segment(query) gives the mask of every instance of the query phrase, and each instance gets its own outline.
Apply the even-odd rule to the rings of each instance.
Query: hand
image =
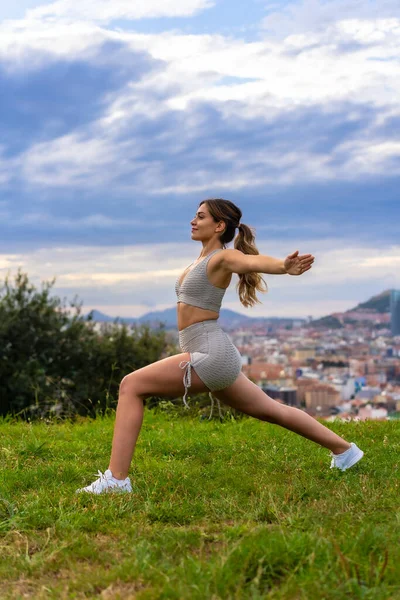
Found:
[[[314,261],[314,257],[310,254],[302,255],[298,256],[298,249],[293,254],[289,255],[284,261],[284,267],[287,273],[291,275],[301,275],[306,271],[310,269]]]

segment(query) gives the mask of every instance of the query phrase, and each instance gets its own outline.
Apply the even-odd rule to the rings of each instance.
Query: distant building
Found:
[[[355,391],[356,390],[355,379],[354,377],[346,379],[341,379],[333,380],[331,384],[339,393],[340,391],[342,401],[347,401],[354,397]]]
[[[387,420],[388,414],[387,409],[382,407],[380,408],[375,408],[368,404],[368,405],[360,408],[357,415],[359,420],[365,420],[369,419],[378,420]]]
[[[264,362],[255,362],[253,361],[249,364],[244,364],[242,367],[243,373],[250,379],[256,382],[257,385],[265,386],[268,381],[278,381],[282,384],[286,383],[287,375],[283,369],[282,365]]]
[[[242,354],[241,356],[241,360],[242,366],[245,365],[251,365],[252,361],[252,357],[251,356],[246,354]]]
[[[328,408],[339,405],[341,402],[341,394],[333,387],[328,384],[323,384],[321,383],[316,385],[311,389],[305,391],[305,404],[308,409],[320,410],[324,408]]]
[[[265,393],[269,396],[274,399],[278,399],[282,400],[286,404],[292,406],[297,406],[297,389],[294,387],[276,386],[272,385],[268,385],[262,388]]]
[[[400,290],[391,290],[390,299],[390,313],[391,321],[390,319],[391,327],[391,335],[396,336],[400,335]]]
[[[294,351],[293,356],[294,360],[304,361],[308,359],[312,359],[315,358],[316,353],[314,348],[303,347],[305,348],[299,348]]]
[[[358,392],[357,393],[356,398],[366,400],[366,401],[371,400],[377,395],[379,395],[381,391],[380,387],[367,387],[369,388],[364,388]]]
[[[305,392],[309,390],[314,388],[319,382],[313,378],[305,378],[303,379],[297,379],[296,383],[297,389],[297,402],[301,405],[305,405]]]

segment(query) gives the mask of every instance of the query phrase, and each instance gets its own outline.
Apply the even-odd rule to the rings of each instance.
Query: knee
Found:
[[[132,372],[125,376],[121,381],[119,387],[119,396],[139,396],[143,400],[145,400],[147,396],[145,392],[145,385],[143,385],[143,381],[136,372]]]
[[[121,380],[119,387],[119,393],[122,394],[128,394],[132,392],[134,388],[135,382],[135,380],[134,373],[131,373],[127,375]]]

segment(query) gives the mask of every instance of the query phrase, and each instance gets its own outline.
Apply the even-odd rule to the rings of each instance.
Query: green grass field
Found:
[[[284,429],[249,418],[223,422],[171,416],[147,410],[130,472],[134,490],[132,494],[92,496],[75,494],[76,489],[93,481],[95,472],[107,469],[113,426],[113,417],[56,424],[0,423],[0,599],[39,598],[236,599],[400,599],[400,521],[399,480],[400,422],[329,423],[329,427],[350,441],[354,441],[366,452],[363,461],[345,473],[330,468],[330,452]]]

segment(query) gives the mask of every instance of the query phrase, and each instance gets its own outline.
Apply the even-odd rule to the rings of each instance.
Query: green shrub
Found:
[[[51,414],[59,416],[82,414],[94,416],[116,405],[120,381],[126,374],[158,360],[174,349],[167,347],[163,323],[158,330],[151,330],[149,325],[129,326],[116,322],[104,325],[97,332],[91,314],[86,318],[80,315],[82,304],[75,298],[70,304],[71,311],[58,297],[50,297],[50,291],[56,280],[43,283],[40,292],[28,280],[28,276],[18,270],[14,285],[10,284],[8,276],[0,290],[0,415],[21,415],[29,418]]]

